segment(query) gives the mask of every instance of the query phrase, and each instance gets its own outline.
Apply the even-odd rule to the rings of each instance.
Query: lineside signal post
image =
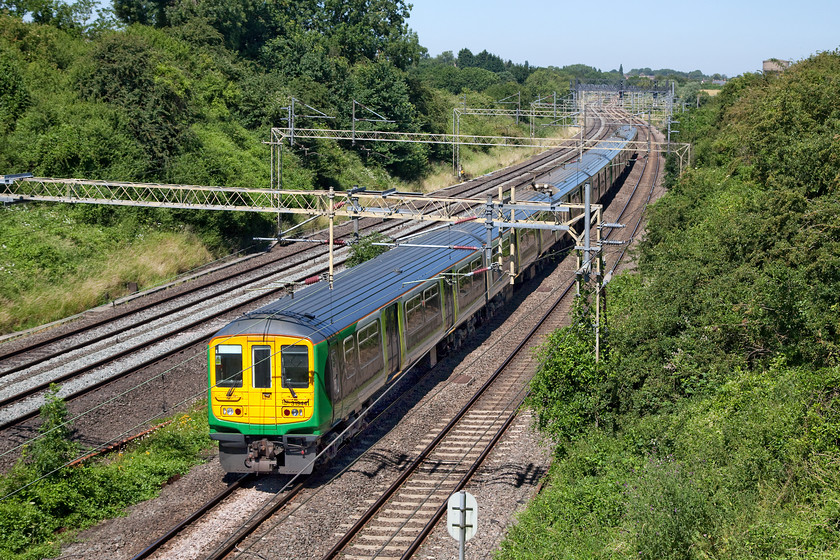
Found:
[[[447,512],[447,529],[449,533],[459,544],[459,560],[464,560],[465,556],[465,543],[474,536],[477,530],[477,515],[478,511],[477,502],[474,496],[462,490],[451,495],[448,501]]]

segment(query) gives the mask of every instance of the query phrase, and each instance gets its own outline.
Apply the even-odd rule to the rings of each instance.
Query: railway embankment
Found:
[[[503,544],[500,558],[816,558],[834,555],[840,545],[840,383],[838,303],[840,299],[840,242],[837,163],[839,155],[837,109],[840,104],[840,52],[825,52],[803,60],[780,76],[746,75],[733,80],[708,104],[681,116],[680,141],[694,142],[694,161],[685,176],[669,180],[669,191],[654,207],[634,273],[615,278],[606,288],[608,332],[604,360],[595,365],[590,329],[572,328],[556,334],[546,351],[530,397],[540,430],[555,444],[555,461],[544,487]]]

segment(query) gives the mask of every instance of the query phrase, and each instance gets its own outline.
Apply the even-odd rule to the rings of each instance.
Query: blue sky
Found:
[[[601,0],[512,2],[508,0],[408,0],[413,6],[408,24],[419,36],[420,42],[433,57],[448,49],[456,53],[465,46],[475,54],[485,49],[507,60],[539,66],[561,66],[582,63],[607,71],[623,66],[626,72],[632,68],[670,68],[683,71],[700,70],[707,74],[720,73],[732,77],[746,72],[759,71],[763,60],[769,58],[800,60],[820,51],[830,51],[840,48],[840,0],[766,1],[674,0]]]

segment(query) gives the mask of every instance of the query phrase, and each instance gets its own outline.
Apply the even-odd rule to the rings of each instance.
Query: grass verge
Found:
[[[81,312],[129,293],[128,282],[135,282],[141,290],[156,285],[212,260],[212,255],[198,237],[188,231],[164,231],[151,225],[126,223],[103,225],[92,224],[79,219],[76,210],[44,205],[32,205],[0,210],[2,216],[0,254],[0,333],[7,333],[46,323]]]

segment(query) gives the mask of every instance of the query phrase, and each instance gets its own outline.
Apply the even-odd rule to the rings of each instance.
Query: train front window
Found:
[[[215,353],[215,373],[216,385],[220,387],[226,387],[237,388],[243,386],[242,357],[242,349],[241,345],[229,345],[221,344],[216,346]]]
[[[302,345],[281,346],[281,353],[282,388],[309,388],[309,364],[307,347]]]
[[[253,346],[252,349],[253,388],[271,388],[271,346]]]

